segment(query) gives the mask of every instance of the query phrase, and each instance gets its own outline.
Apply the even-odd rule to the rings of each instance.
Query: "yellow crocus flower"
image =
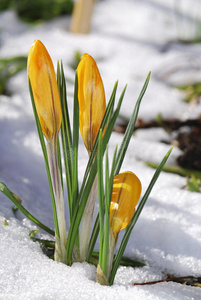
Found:
[[[106,110],[106,105],[104,88],[102,80],[98,68],[94,59],[90,55],[85,53],[82,57],[77,69],[78,87],[79,116],[79,126],[81,135],[85,144],[85,146],[90,156],[92,150],[99,130]],[[87,252],[91,229],[93,217],[94,207],[97,196],[97,176],[96,176],[93,183],[82,218],[80,226],[80,260],[82,261],[86,259]]]
[[[48,141],[53,138],[53,136],[57,135],[60,129],[62,117],[58,88],[54,68],[51,58],[47,50],[43,44],[40,40],[35,40],[33,44],[30,49],[28,56],[27,69],[28,77],[30,81],[34,99],[34,101],[39,119],[43,133]]]
[[[119,174],[114,178],[113,185],[113,189],[111,202],[110,207],[110,225],[113,233],[115,237],[118,235],[119,231],[123,229],[128,226],[135,212],[135,208],[137,204],[140,197],[141,191],[141,183],[137,176],[133,173],[128,171]]]
[[[118,175],[114,177],[113,184],[113,188],[111,201],[110,206],[110,218],[109,241],[109,250],[107,260],[107,276],[104,275],[102,270],[100,266],[98,266],[96,279],[100,284],[104,285],[108,285],[111,273],[113,262],[114,255],[119,233],[120,231],[128,226],[132,219],[135,212],[135,208],[137,204],[141,194],[141,183],[137,176],[133,173],[129,171],[118,174]]]
[[[61,126],[62,116],[59,93],[54,68],[50,55],[41,41],[35,40],[29,51],[27,66],[28,79],[30,80],[31,88],[37,113],[43,134],[46,137],[47,143],[46,147],[49,166],[53,189],[55,201],[57,218],[58,222],[59,236],[55,233],[55,250],[54,257],[56,261],[66,262],[66,231],[65,214],[63,194],[60,173],[58,165],[57,143],[58,135]]]
[[[86,148],[90,154],[92,150],[103,118],[105,113],[106,107],[105,95],[103,83],[98,68],[94,59],[90,55],[85,53],[82,57],[77,69],[78,83],[78,90],[79,112],[79,124],[81,135],[84,141]]]

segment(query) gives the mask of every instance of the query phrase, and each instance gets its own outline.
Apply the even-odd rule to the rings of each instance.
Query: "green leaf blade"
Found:
[[[162,169],[171,153],[171,152],[173,148],[170,148],[170,149],[164,157],[154,174],[150,183],[138,207],[128,227],[127,228],[115,258],[110,278],[110,285],[112,285],[119,265],[125,249],[132,231],[132,230],[136,223],[147,200],[150,194],[152,189],[156,182],[162,170]]]
[[[98,167],[98,198],[99,208],[100,226],[100,239],[99,254],[100,252],[99,260],[99,264],[102,268],[102,260],[103,242],[103,237],[104,219],[104,196],[103,177],[103,166],[102,161],[103,163],[102,144],[102,131],[101,129],[99,135],[98,154],[98,161],[97,159]]]
[[[64,161],[65,172],[66,178],[66,182],[68,199],[69,213],[70,221],[71,223],[72,215],[72,201],[73,203],[72,196],[72,176],[73,162],[73,158],[72,153],[73,155],[72,137],[70,121],[68,107],[67,103],[67,99],[66,84],[62,61],[60,65],[58,61],[57,68],[57,79],[60,96],[61,109],[62,113],[61,135],[62,142],[62,146]]]
[[[129,122],[125,133],[119,150],[117,156],[116,166],[115,169],[114,173],[116,176],[119,172],[125,156],[131,137],[133,133],[134,129],[136,123],[141,101],[144,95],[148,85],[150,79],[151,73],[149,72],[143,87],[141,91],[137,101],[133,112]]]
[[[79,133],[79,111],[78,92],[78,82],[77,71],[75,77],[74,97],[74,102],[73,121],[73,164],[72,183],[72,195],[73,197],[72,202],[73,200],[72,206],[73,210],[72,213],[77,206],[78,204],[78,153]]]
[[[36,125],[43,154],[45,163],[48,180],[52,205],[53,214],[55,227],[55,232],[58,237],[60,236],[59,232],[57,214],[56,209],[56,205],[54,195],[52,182],[51,178],[49,165],[48,160],[47,152],[44,138],[42,130],[40,124],[38,116],[35,105],[32,89],[30,79],[29,80],[29,88],[31,99],[33,109]]]
[[[0,190],[6,197],[10,199],[19,210],[29,219],[38,226],[45,231],[54,236],[55,235],[54,231],[49,228],[32,215],[29,211],[27,211],[24,207],[19,201],[16,197],[14,193],[10,191],[6,185],[2,182],[0,182]]]

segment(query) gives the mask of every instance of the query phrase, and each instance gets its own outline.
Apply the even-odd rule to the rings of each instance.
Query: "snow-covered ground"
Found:
[[[75,75],[69,66],[75,51],[88,52],[96,59],[104,84],[108,100],[115,81],[119,79],[118,96],[126,83],[128,86],[121,112],[124,116],[129,117],[147,74],[151,70],[152,76],[138,115],[145,120],[154,119],[159,113],[164,117],[176,117],[183,120],[199,116],[201,112],[200,105],[189,105],[181,101],[183,94],[175,89],[174,85],[201,79],[201,44],[179,44],[176,39],[194,39],[196,32],[194,18],[201,18],[201,1],[191,0],[174,1],[152,0],[108,0],[95,3],[90,35],[73,35],[68,32],[70,18],[61,18],[35,26],[31,26],[20,22],[12,11],[6,11],[0,14],[0,57],[19,55],[27,55],[30,47],[35,39],[39,39],[45,44],[55,64],[58,58],[63,60],[66,74],[72,80]],[[132,282],[144,282],[165,278],[167,273],[178,276],[192,275],[201,276],[201,194],[187,191],[184,187],[186,183],[185,178],[172,174],[162,173],[159,178],[135,227],[126,250],[129,257],[145,261],[146,266],[142,268],[119,267],[113,287],[104,287],[94,282],[96,271],[94,266],[76,263],[71,267],[50,260],[42,252],[39,245],[31,241],[28,235],[30,230],[37,228],[18,211],[16,219],[12,211],[12,203],[0,193],[0,299],[6,300],[29,299],[129,299],[144,300],[201,299],[201,291],[199,287],[192,287],[173,282],[142,286],[132,286]],[[0,95],[0,179],[14,192],[23,199],[23,205],[42,222],[53,228],[52,210],[45,170],[34,121],[25,70],[9,81],[10,96]],[[161,129],[138,130],[132,139],[122,169],[134,171],[141,179],[144,193],[154,172],[142,162],[148,160],[159,163],[170,147],[159,140],[169,140],[168,134]],[[79,159],[80,181],[86,164],[87,154],[80,139]],[[110,145],[110,150],[122,142],[122,134],[113,133]],[[181,151],[175,147],[168,162],[173,164]],[[73,86],[68,82],[69,106],[72,113],[72,100]],[[3,226],[5,218],[8,222],[8,226]]]

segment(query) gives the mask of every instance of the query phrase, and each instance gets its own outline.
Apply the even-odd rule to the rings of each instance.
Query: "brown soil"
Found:
[[[183,151],[182,155],[178,157],[177,161],[179,165],[185,168],[188,168],[197,170],[201,171],[201,128],[196,127],[192,128],[191,128],[189,132],[187,132],[179,133],[177,137],[179,148]]]
[[[182,121],[175,119],[165,119],[159,122],[155,121],[144,122],[142,119],[138,119],[135,130],[142,129],[157,127],[161,127],[171,133],[175,131],[175,137],[172,143],[177,145],[184,153],[178,157],[177,161],[178,165],[182,167],[201,171],[201,119],[190,120]],[[124,133],[126,129],[127,125],[126,123],[122,123],[115,126],[115,131],[120,133]]]

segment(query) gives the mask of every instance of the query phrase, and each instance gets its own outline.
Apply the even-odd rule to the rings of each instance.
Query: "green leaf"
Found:
[[[77,71],[75,74],[74,95],[74,99],[73,120],[73,162],[72,167],[73,165],[72,174],[72,214],[71,219],[74,213],[74,212],[77,208],[79,203],[78,196],[79,191],[78,188],[78,153],[79,133],[79,112],[78,91],[78,82]],[[75,230],[73,234],[75,235],[75,243],[77,247],[78,250],[79,248],[79,229]]]
[[[16,57],[6,58],[1,58],[0,61],[0,94],[6,92],[6,84],[9,79],[10,78],[19,72],[27,68],[27,57],[23,56],[14,56]]]
[[[189,103],[191,100],[196,99],[198,100],[201,94],[201,84],[200,82],[197,82],[188,84],[184,85],[175,87],[177,88],[185,93],[185,96],[183,100],[184,101]]]
[[[35,242],[37,242],[43,246],[46,247],[54,249],[55,247],[55,241],[41,239],[33,237],[30,238]]]
[[[140,261],[136,260],[123,256],[121,260],[120,265],[125,266],[138,267],[142,267],[146,266],[146,264]],[[96,267],[98,264],[99,256],[99,252],[95,251],[94,252],[93,251],[89,262],[95,265]],[[115,254],[114,257],[115,259]]]
[[[103,163],[102,144],[102,131],[101,129],[99,135],[98,154],[98,161],[97,159],[98,165],[98,199],[99,207],[100,225],[100,242],[99,251],[101,255],[102,254],[103,248],[103,237],[104,219],[104,195],[103,176]],[[99,263],[102,268],[102,257],[100,254],[99,262]]]
[[[109,168],[108,147],[106,151],[105,175],[105,196],[104,198],[103,187],[103,169],[102,162],[103,158],[102,151],[102,135],[100,131],[99,141],[98,156],[98,167],[99,187],[98,185],[99,193],[99,206],[100,228],[100,235],[99,258],[99,265],[105,277],[107,277],[107,265],[108,261],[109,239],[109,233],[110,217],[109,213],[110,205],[111,194],[113,183],[113,171],[110,178],[109,175]],[[116,153],[116,148],[114,154],[113,162],[115,161]]]
[[[63,192],[63,175],[62,168],[61,155],[61,151],[59,137],[58,135],[57,142],[57,154],[58,166],[60,175],[62,190]]]
[[[27,22],[35,22],[35,24],[38,20],[39,22],[57,17],[63,15],[71,14],[73,9],[73,1],[71,0],[36,0],[32,1],[28,0],[12,0],[11,4],[15,10],[15,11],[19,17],[23,20]]]
[[[110,201],[110,186],[111,184],[109,176],[109,162],[108,153],[108,149],[107,147],[106,154],[105,173],[105,218],[103,234],[103,247],[101,255],[102,257],[102,266],[100,263],[100,266],[102,270],[106,278],[107,276],[107,266],[108,258],[109,240],[109,233],[110,217],[109,213]],[[100,249],[99,252],[100,254]]]
[[[47,174],[50,192],[52,204],[53,213],[55,228],[55,232],[58,237],[60,237],[59,232],[57,216],[55,200],[54,196],[53,187],[51,179],[50,170],[48,162],[47,152],[45,144],[44,138],[40,124],[36,109],[32,91],[30,79],[29,81],[29,88],[31,99],[33,110],[35,118],[36,125],[42,150],[44,158]]]
[[[14,198],[15,197],[21,205],[22,201],[18,196],[14,194]],[[13,206],[13,208],[12,208],[14,215],[18,209],[18,207],[17,206]]]
[[[89,194],[94,180],[97,172],[97,156],[91,168],[90,173],[86,182],[85,187],[84,185],[82,192],[80,189],[79,197],[79,201],[80,205],[79,206],[76,210],[73,217],[72,223],[70,227],[66,246],[67,258],[67,264],[71,265],[71,260],[72,252],[76,236],[76,231],[78,231],[79,225],[84,211]],[[105,150],[112,132],[114,125],[119,113],[120,105],[118,105],[118,107],[115,111],[110,121],[103,138],[103,156],[105,151]],[[123,98],[120,97],[121,103],[123,99]]]
[[[149,81],[151,73],[150,71],[143,86],[137,101],[132,115],[129,122],[125,133],[119,150],[117,156],[116,165],[114,173],[116,176],[119,172],[122,164],[128,147],[131,137],[133,134],[134,128],[136,123],[141,101],[147,88]]]
[[[4,226],[8,226],[8,223],[6,219],[4,219]]]
[[[73,58],[71,61],[72,62],[68,65],[74,70],[76,70],[81,59],[82,55],[80,51],[76,50],[74,53]]]
[[[200,179],[201,179],[201,172],[193,169],[182,168],[182,167],[175,165],[165,165],[162,171],[169,173],[177,174],[181,176],[188,177],[194,176],[195,178]],[[158,167],[158,164],[149,161],[145,162],[147,166],[148,166],[155,169]]]
[[[106,108],[106,111],[104,116],[98,133],[88,162],[85,172],[80,190],[81,195],[82,193],[87,180],[88,176],[97,153],[98,144],[98,140],[100,129],[104,130],[106,123],[108,128],[109,124],[109,122],[114,114],[112,114],[116,93],[118,82],[116,82],[113,89],[110,99]],[[122,103],[123,98],[122,94],[119,100],[119,107],[121,102]],[[110,129],[113,130],[113,128]]]
[[[11,192],[6,185],[2,182],[0,182],[0,191],[6,196],[13,202],[15,206],[17,206],[20,211],[29,219],[42,229],[54,236],[55,235],[54,231],[53,231],[41,222],[25,209],[18,200],[14,193]]]
[[[75,77],[74,96],[74,103],[73,122],[73,164],[72,183],[72,194],[73,198],[72,209],[72,213],[74,213],[74,211],[76,208],[78,204],[78,152],[79,132],[79,111],[78,92],[78,84],[77,71]]]
[[[113,188],[114,172],[116,163],[116,159],[117,153],[118,145],[117,145],[114,152],[113,157],[112,166],[110,176],[110,188],[109,195],[109,199],[111,199],[112,195]],[[110,201],[108,204],[108,208],[110,208]]]
[[[31,239],[37,234],[39,230],[32,230],[29,234],[29,236]]]
[[[194,192],[199,192],[200,190],[200,179],[195,178],[197,177],[191,176],[193,177],[187,178],[187,187],[189,191]]]
[[[119,113],[124,96],[126,89],[127,86],[125,86],[125,87],[121,94],[118,102],[117,107],[114,112],[110,119],[108,126],[103,139],[104,140],[105,148],[108,143],[115,123],[117,118],[119,115]],[[89,244],[88,250],[87,257],[86,261],[90,262],[89,261],[93,250],[98,236],[99,230],[99,215],[98,215],[95,222],[94,229],[93,227],[91,238]],[[116,90],[117,83],[116,82],[114,90]],[[115,155],[115,162],[116,160],[116,153]],[[114,165],[113,167],[113,174],[114,172]],[[112,104],[112,108],[113,110],[113,106]],[[114,94],[117,92],[113,93]],[[112,97],[111,98],[112,100]],[[103,153],[104,155],[104,152]]]
[[[63,189],[63,175],[62,168],[61,155],[60,142],[59,137],[58,135],[57,146],[57,152],[58,156],[57,154],[58,158],[57,156],[58,161],[58,165],[60,173],[61,182],[62,186],[62,191]],[[60,96],[60,85],[59,87],[60,79],[60,75],[59,64],[57,64],[57,72],[59,72],[59,76],[57,78],[57,82],[59,93]]]
[[[71,265],[72,262],[71,259],[73,249],[79,226],[86,204],[93,182],[97,172],[97,170],[96,161],[92,167],[91,171],[82,195],[82,200],[84,201],[80,201],[80,205],[78,206],[77,207],[74,213],[71,225],[70,226],[66,247],[67,257],[67,264],[70,265]]]
[[[91,237],[89,243],[87,256],[86,259],[87,262],[90,262],[92,253],[94,249],[95,244],[98,237],[99,232],[100,228],[100,225],[99,214],[98,212],[94,225],[91,235]]]
[[[66,86],[64,73],[62,61],[60,67],[58,61],[57,68],[57,79],[60,96],[61,109],[62,113],[61,135],[62,142],[62,146],[64,161],[66,180],[67,191],[70,221],[71,223],[72,213],[72,177],[73,159],[73,155],[72,136],[70,122],[67,100]]]
[[[161,172],[163,167],[167,160],[172,150],[172,148],[171,148],[164,157],[154,174],[150,183],[138,207],[130,223],[127,228],[123,238],[120,246],[116,255],[111,273],[110,279],[109,281],[110,285],[112,285],[119,265],[125,249],[132,231],[137,221],[146,202],[150,194],[152,189],[156,182]]]
[[[118,174],[122,164],[130,139],[133,133],[134,127],[136,122],[139,109],[141,101],[148,85],[149,80],[151,73],[149,73],[147,77],[144,85],[139,96],[136,104],[131,118],[127,127],[127,129],[122,142],[121,145],[120,149],[118,152],[117,158],[115,153],[115,164],[113,167],[113,174],[114,176]],[[90,257],[95,245],[96,240],[98,236],[99,228],[99,216],[97,216],[94,228],[93,227],[92,235],[90,240],[88,253],[87,256],[87,261],[89,261]],[[114,114],[113,115],[117,112],[119,116],[119,113],[121,105],[126,89],[126,87],[125,87],[120,97],[117,107]]]

